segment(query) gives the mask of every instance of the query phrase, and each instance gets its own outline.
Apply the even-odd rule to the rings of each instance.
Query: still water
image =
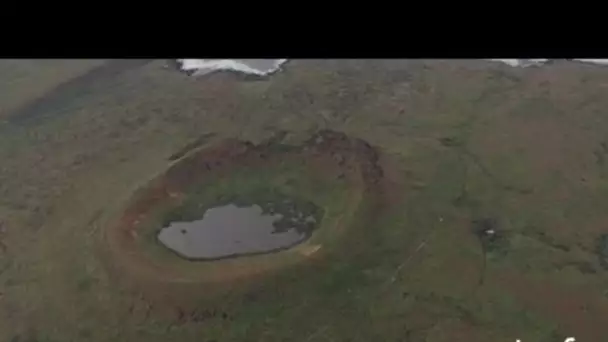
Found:
[[[270,252],[291,247],[302,242],[308,238],[317,221],[314,215],[310,213],[299,212],[293,206],[284,212],[279,214],[273,206],[263,208],[259,205],[239,206],[229,204],[222,206],[208,209],[201,220],[189,222],[173,222],[159,232],[158,239],[161,243],[181,256],[190,259],[215,259],[243,255]]]

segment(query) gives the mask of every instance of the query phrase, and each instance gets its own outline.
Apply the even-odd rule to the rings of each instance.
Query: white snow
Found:
[[[608,65],[608,59],[574,59],[575,61],[579,61],[579,62],[595,64],[604,65]]]
[[[541,65],[549,61],[551,59],[485,59],[494,62],[500,62],[508,65],[514,67],[526,67],[536,65]],[[571,59],[574,61],[599,65],[608,65],[608,59]]]
[[[200,75],[219,70],[229,70],[262,76],[270,74],[280,69],[280,66],[288,60],[286,59],[178,59],[177,62],[181,64],[181,70],[188,71],[196,70],[195,75]]]
[[[550,59],[488,59],[489,61],[500,62],[504,63],[513,67],[526,67],[530,66],[539,65],[546,63]]]
[[[181,66],[181,70],[186,71],[194,71],[195,76],[207,74],[211,72],[222,70],[229,70],[262,76],[268,75],[280,70],[281,65],[285,63],[288,59],[176,59]],[[550,61],[550,59],[483,59],[488,61],[504,63],[512,67],[521,67],[540,66]],[[573,61],[598,65],[608,65],[608,59],[572,59]]]

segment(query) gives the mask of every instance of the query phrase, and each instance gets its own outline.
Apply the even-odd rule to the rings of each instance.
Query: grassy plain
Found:
[[[606,209],[608,202],[608,68],[561,62],[539,68],[518,69],[482,61],[326,60],[295,60],[268,80],[246,81],[227,73],[196,79],[163,67],[164,61],[97,61],[72,63],[20,61],[0,61],[0,89],[4,89],[0,133],[0,341],[303,341],[409,341],[414,342],[561,341],[568,336],[591,342],[608,341],[608,258]],[[167,168],[169,157],[204,134],[260,141],[283,129],[294,139],[324,127],[367,140],[390,157],[395,205],[371,225],[355,230],[321,262],[284,271],[251,289],[249,296],[226,297],[219,308],[176,320],[154,314],[153,304],[115,281],[108,270],[99,247],[106,228],[133,191]],[[480,222],[490,222],[505,242],[497,245],[475,234]]]

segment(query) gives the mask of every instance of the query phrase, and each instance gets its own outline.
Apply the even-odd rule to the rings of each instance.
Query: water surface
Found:
[[[229,204],[206,210],[203,219],[190,222],[173,222],[159,232],[158,238],[161,243],[181,256],[190,259],[216,259],[249,254],[257,254],[275,251],[291,247],[300,243],[308,238],[317,221],[313,214],[296,210],[295,206],[280,206],[286,209],[283,214],[276,210],[277,205],[265,205],[264,209],[260,205],[242,206]]]

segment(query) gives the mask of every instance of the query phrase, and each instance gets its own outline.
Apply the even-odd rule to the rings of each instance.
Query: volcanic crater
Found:
[[[137,291],[172,300],[185,293],[199,292],[203,286],[207,295],[238,285],[248,284],[249,280],[262,278],[288,267],[310,262],[320,258],[340,257],[332,254],[332,246],[342,243],[350,229],[368,229],[383,206],[387,186],[377,150],[364,140],[350,137],[341,132],[322,130],[314,133],[298,145],[283,143],[283,135],[258,143],[233,139],[216,140],[186,153],[169,165],[168,169],[135,192],[105,231],[104,243],[112,273],[137,287]],[[306,238],[285,248],[279,248],[266,253],[255,253],[238,257],[192,260],[171,252],[158,241],[159,231],[171,222],[199,219],[212,207],[228,203],[254,203],[262,198],[268,204],[268,197],[276,200],[277,196],[313,204],[319,209],[317,226]]]

